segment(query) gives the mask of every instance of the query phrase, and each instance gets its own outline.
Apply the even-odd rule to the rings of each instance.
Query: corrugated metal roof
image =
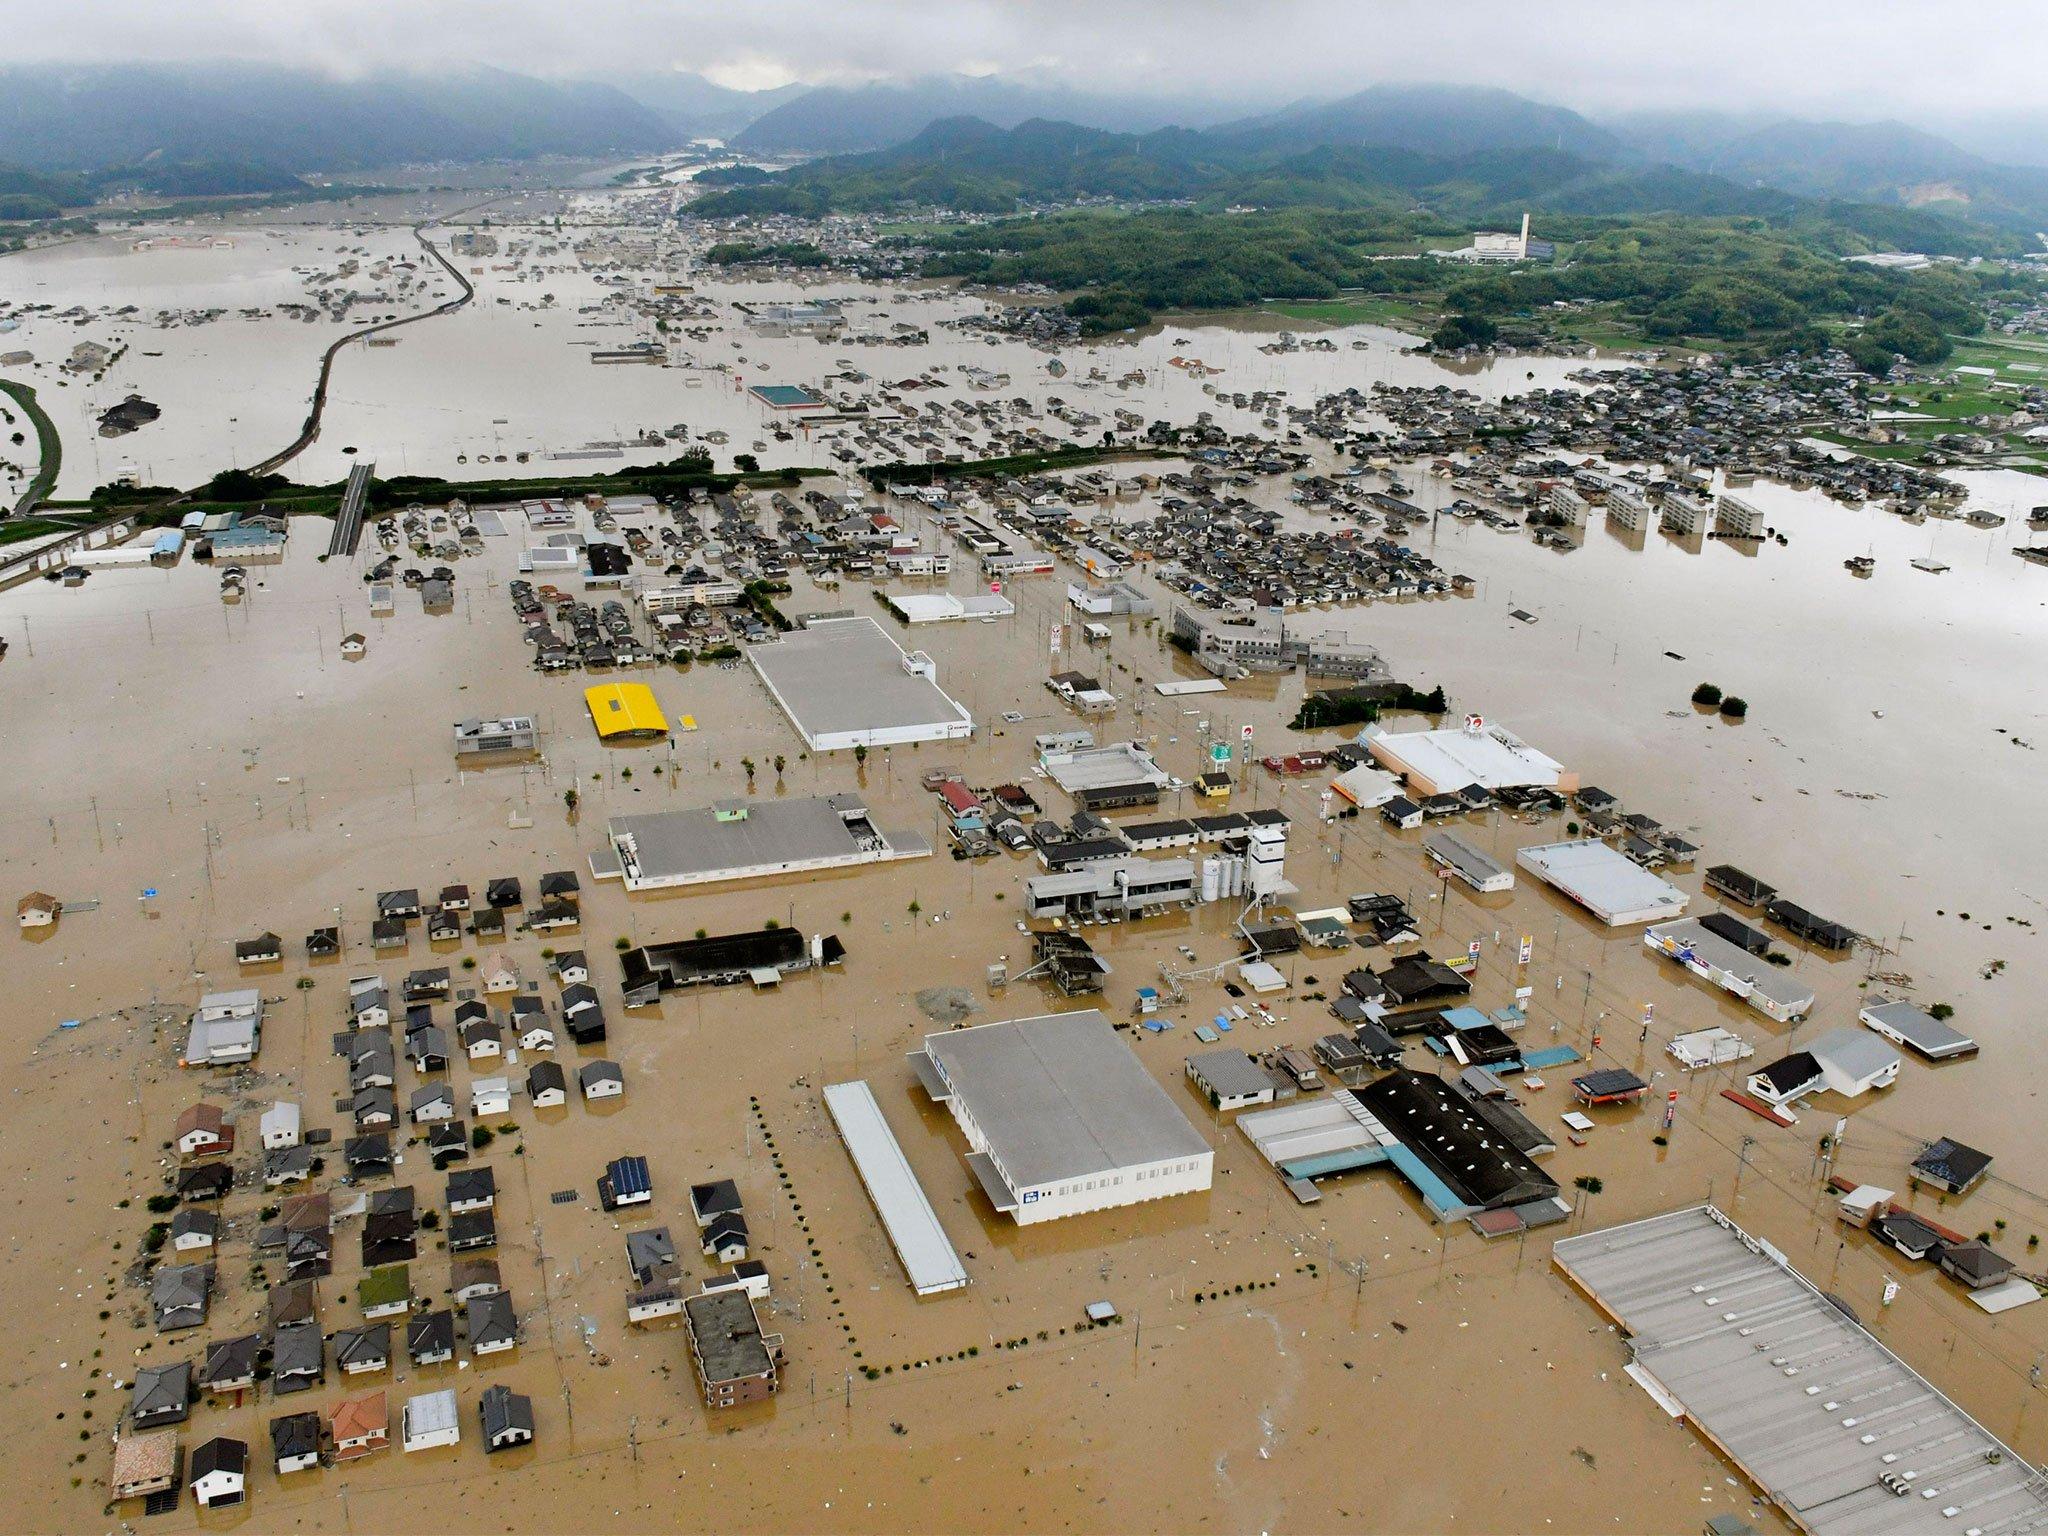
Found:
[[[965,1287],[969,1277],[867,1084],[860,1080],[826,1086],[824,1100],[905,1268],[912,1287],[921,1296]]]

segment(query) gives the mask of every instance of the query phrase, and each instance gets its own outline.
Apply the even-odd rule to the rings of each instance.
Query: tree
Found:
[[[1431,346],[1442,351],[1453,351],[1468,347],[1492,345],[1498,334],[1498,327],[1493,321],[1482,316],[1466,313],[1456,313],[1445,319],[1430,336]]]
[[[565,789],[563,796],[563,800],[567,814],[572,817],[576,814],[580,801],[579,791],[573,787]]]
[[[1701,682],[1693,691],[1691,697],[1693,704],[1704,707],[1715,707],[1721,704],[1723,697],[1722,690],[1715,684],[1708,682]]]
[[[734,456],[734,467],[736,471],[747,474],[758,473],[760,469],[758,458],[750,453],[741,453]]]
[[[786,759],[784,755],[779,753],[771,760],[779,783],[782,779],[786,764]]]
[[[1729,719],[1741,719],[1747,716],[1748,706],[1746,700],[1737,696],[1728,696],[1721,701],[1719,708],[1722,716]]]
[[[869,750],[866,745],[857,743],[853,749],[853,755],[857,768],[864,767],[869,754]]]
[[[756,773],[756,765],[750,757],[742,757],[741,763],[749,789],[753,786]]]

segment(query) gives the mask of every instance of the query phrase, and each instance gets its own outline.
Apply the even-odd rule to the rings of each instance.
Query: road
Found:
[[[352,468],[346,484],[340,508],[334,524],[328,551],[328,556],[355,554],[358,546],[368,492],[375,468],[374,462],[358,462]]]
[[[14,381],[0,380],[0,390],[16,402],[34,428],[38,442],[38,469],[14,510],[14,517],[26,517],[54,489],[62,462],[61,441],[54,424],[38,402],[34,388]]]
[[[309,411],[299,436],[281,451],[249,467],[249,473],[260,476],[274,472],[303,452],[318,437],[335,359],[350,344],[384,332],[457,311],[474,299],[474,286],[424,233],[425,223],[412,225],[412,232],[423,249],[452,277],[461,290],[459,295],[427,311],[366,326],[338,338],[323,353]]]

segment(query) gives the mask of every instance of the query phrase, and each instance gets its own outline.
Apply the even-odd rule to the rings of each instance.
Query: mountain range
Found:
[[[226,64],[199,66],[119,65],[79,67],[0,66],[0,162],[40,172],[92,172],[158,160],[250,165],[291,172],[340,173],[410,162],[515,159],[548,154],[591,156],[661,150],[676,143],[679,134],[657,111],[612,86],[587,83],[556,84],[491,69],[342,79],[309,70]]]
[[[343,177],[399,163],[650,154],[699,137],[724,138],[744,154],[863,155],[916,144],[935,194],[972,154],[977,177],[1009,176],[1050,196],[1129,186],[1110,195],[1178,196],[1225,160],[1235,172],[1323,153],[1289,170],[1298,197],[1314,181],[1356,183],[1360,166],[1340,164],[1343,151],[1369,151],[1374,176],[1413,186],[1457,158],[1522,154],[1536,181],[1528,195],[1610,200],[1661,181],[1687,198],[1740,205],[1739,188],[1950,214],[2026,237],[2048,228],[2048,167],[2001,162],[1931,132],[1894,122],[1834,123],[1701,111],[1642,113],[1603,120],[1506,91],[1439,84],[1379,84],[1343,97],[1248,113],[1244,101],[1093,94],[1027,76],[940,76],[893,82],[741,92],[680,70],[625,73],[603,82],[550,82],[495,69],[342,77],[265,65],[128,65],[0,67],[0,168],[55,180],[13,186],[12,195],[42,199],[123,184],[171,194],[276,190],[303,173]],[[1025,164],[1054,146],[1045,124],[1123,135],[1133,144],[1081,140],[1058,145],[1095,166],[1124,161],[1091,186],[1073,171]],[[2031,143],[2018,119],[1980,128],[1980,142]],[[1428,156],[1430,167],[1404,175],[1399,154]],[[1020,134],[999,147],[989,130]]]

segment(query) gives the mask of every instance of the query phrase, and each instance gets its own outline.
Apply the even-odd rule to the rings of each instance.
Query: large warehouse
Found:
[[[931,845],[916,832],[880,830],[871,822],[862,796],[844,792],[830,797],[748,801],[735,799],[696,809],[614,817],[607,822],[608,849],[591,858],[595,878],[620,878],[632,892],[799,873],[930,856]]]
[[[995,1208],[1023,1225],[1210,1189],[1214,1152],[1099,1012],[1093,1009],[989,1024],[929,1035],[910,1063],[933,1100],[946,1105],[968,1140],[968,1167]]]
[[[938,688],[935,663],[923,652],[906,653],[870,618],[817,620],[772,642],[748,647],[745,654],[811,751],[836,751],[970,738],[974,726],[968,711]]]
[[[1472,716],[1462,728],[1397,733],[1369,725],[1358,741],[1385,769],[1399,776],[1421,794],[1452,793],[1476,785],[1490,791],[1521,787],[1539,787],[1569,793],[1577,788],[1579,776],[1502,728]]]
[[[1611,926],[1676,919],[1684,910],[1689,896],[1599,840],[1586,839],[1522,848],[1516,862]]]

